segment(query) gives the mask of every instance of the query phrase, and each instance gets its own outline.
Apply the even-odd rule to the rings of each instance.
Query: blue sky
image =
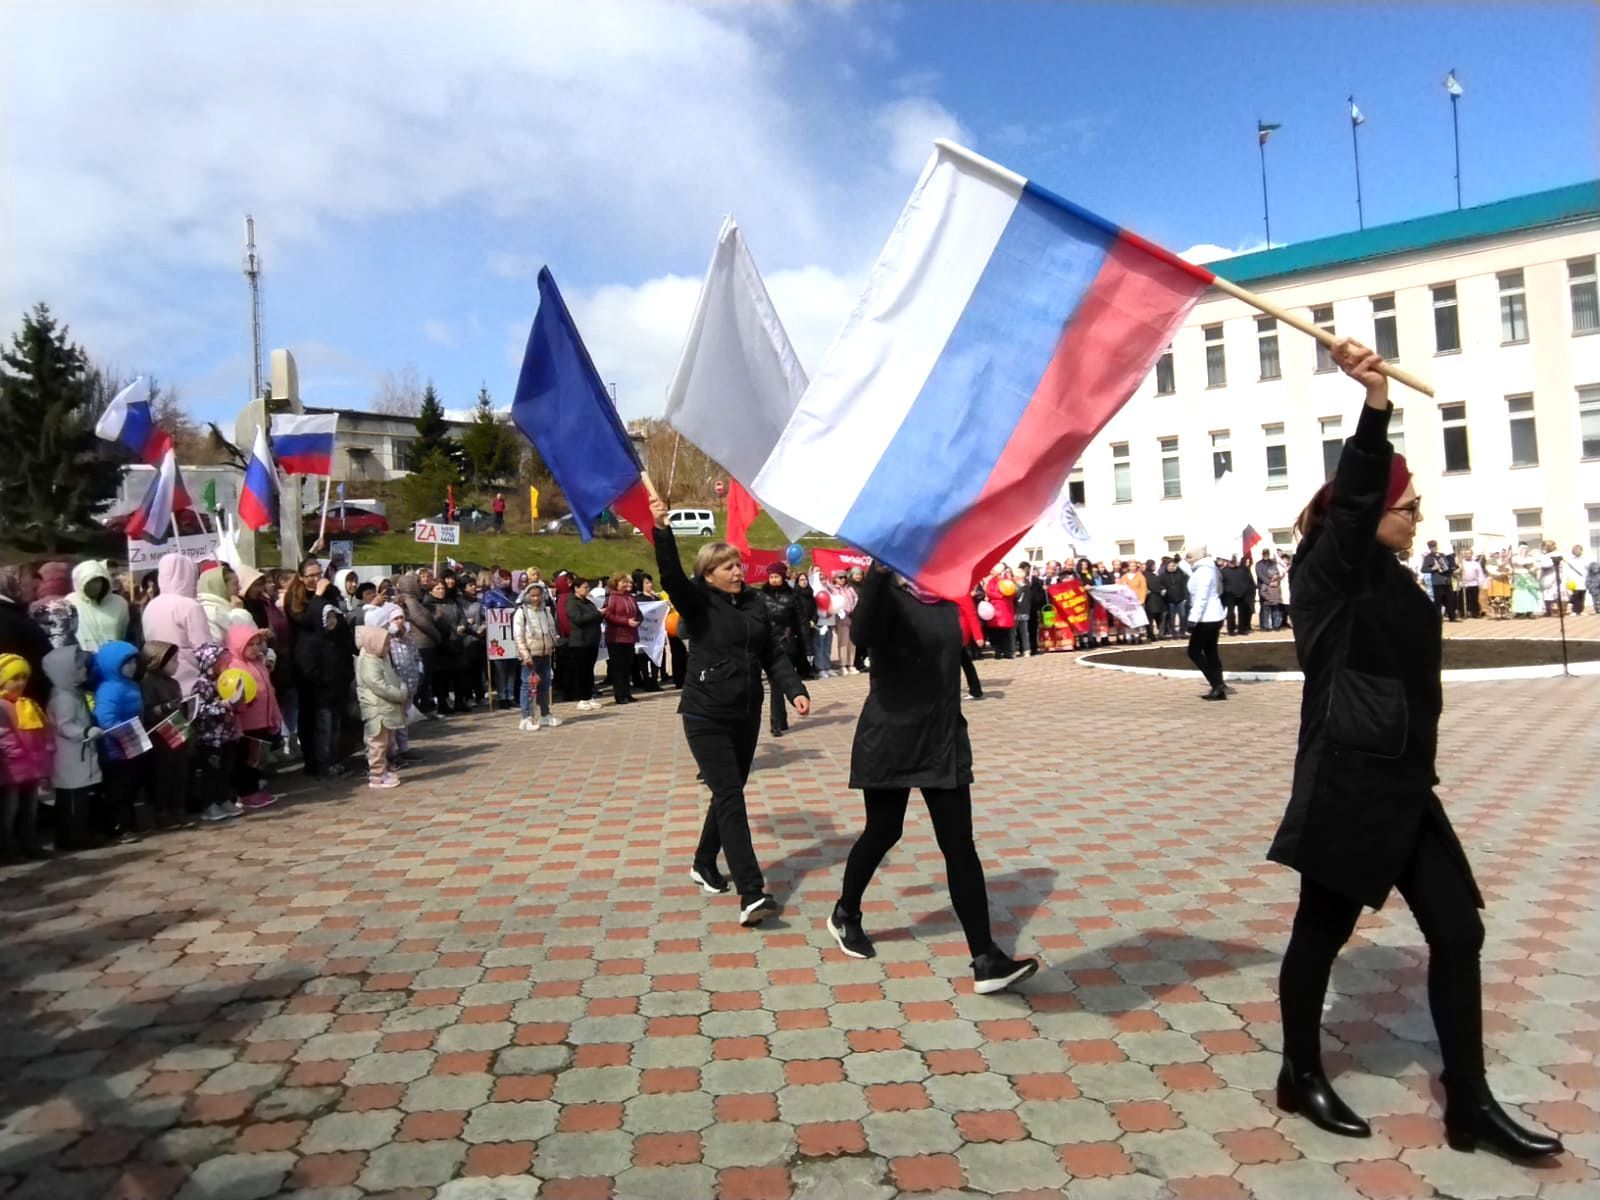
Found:
[[[0,203],[0,306],[10,330],[34,299],[47,299],[95,358],[175,382],[196,414],[229,423],[248,392],[248,308],[241,268],[244,211],[254,211],[265,269],[265,344],[295,351],[306,402],[366,407],[385,372],[412,367],[462,409],[483,381],[507,403],[535,301],[534,271],[548,261],[627,417],[657,413],[722,214],[739,218],[804,362],[813,368],[849,307],[935,136],[949,135],[1177,250],[1207,244],[1238,251],[1262,242],[1256,118],[1283,124],[1268,148],[1274,242],[1303,240],[1356,226],[1346,95],[1361,104],[1363,188],[1369,226],[1454,205],[1446,69],[1460,76],[1465,203],[1479,203],[1600,175],[1594,10],[1589,5],[1364,7],[1098,6],[1033,3],[583,3],[507,5],[123,4],[113,7],[19,0],[0,8],[0,114],[7,199]]]

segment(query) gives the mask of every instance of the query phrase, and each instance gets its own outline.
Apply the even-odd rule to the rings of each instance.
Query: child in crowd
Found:
[[[143,716],[144,700],[138,680],[140,672],[139,651],[131,643],[112,640],[95,653],[96,684],[94,710],[97,725],[107,732]],[[108,821],[119,842],[126,843],[138,840],[135,811],[141,797],[146,765],[143,754],[130,758],[114,756],[103,738],[100,747]]]
[[[534,732],[543,727],[558,727],[562,722],[550,712],[552,664],[558,641],[557,626],[546,603],[543,588],[529,587],[524,593],[513,619],[513,634],[517,647],[521,667],[520,712],[519,731]],[[537,704],[539,715],[533,713]]]
[[[51,853],[40,844],[37,834],[39,784],[51,778],[56,743],[43,707],[24,694],[33,674],[27,661],[16,654],[0,654],[0,859],[18,855],[33,858],[49,858]]]
[[[43,668],[52,685],[47,714],[55,735],[55,756],[52,769],[56,822],[55,841],[57,850],[86,849],[98,844],[90,835],[91,797],[103,780],[95,740],[102,732],[96,725],[85,698],[89,656],[76,647],[62,647],[51,651],[43,660]]]
[[[363,626],[355,631],[359,653],[356,669],[356,682],[366,741],[370,788],[387,789],[399,786],[400,780],[389,768],[388,753],[393,731],[404,728],[408,694],[388,656],[390,634],[386,628]]]
[[[241,743],[242,752],[235,773],[235,787],[241,805],[247,809],[261,809],[274,804],[277,798],[266,790],[258,762],[249,761],[253,755],[263,753],[268,745],[281,745],[283,720],[270,669],[266,660],[270,631],[254,626],[233,626],[227,633],[228,656],[225,666],[227,670],[239,670],[255,681],[255,694],[236,706],[235,712],[244,739]]]
[[[408,696],[405,707],[408,715],[415,704],[421,686],[422,672],[420,655],[406,637],[410,627],[401,608],[395,603],[385,603],[368,611],[365,620],[366,627],[385,629],[388,634],[388,657]],[[388,758],[390,769],[417,760],[410,747],[408,729],[403,725],[391,731]]]
[[[152,732],[152,746],[144,767],[145,784],[158,827],[164,829],[195,824],[188,810],[189,784],[193,766],[193,752],[187,741],[176,747]],[[153,731],[175,713],[187,707],[175,675],[176,646],[155,639],[146,643],[142,651],[139,685],[143,703],[142,720],[147,730]]]
[[[218,822],[242,815],[244,809],[235,798],[233,782],[241,735],[234,704],[223,697],[219,688],[219,679],[225,667],[228,651],[217,642],[205,642],[196,651],[199,673],[193,693],[196,712],[194,723],[198,739],[201,821]],[[242,687],[235,696],[239,701],[247,698]]]

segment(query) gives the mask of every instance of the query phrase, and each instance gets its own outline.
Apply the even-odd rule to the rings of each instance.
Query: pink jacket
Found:
[[[177,647],[174,674],[185,696],[191,695],[200,673],[196,653],[200,645],[212,640],[211,626],[206,610],[197,598],[198,569],[192,560],[179,553],[170,553],[161,558],[158,568],[159,595],[148,604],[142,615],[143,636],[147,640],[167,641]]]
[[[46,720],[39,728],[22,729],[15,701],[0,699],[0,785],[27,785],[40,783],[51,778],[55,752],[55,737]],[[37,707],[32,700],[24,700],[25,704]]]
[[[251,626],[234,625],[227,632],[227,646],[230,653],[223,669],[239,669],[251,675],[256,680],[256,700],[235,709],[240,728],[246,732],[267,731],[276,736],[282,728],[282,715],[270,673],[262,659],[252,660],[245,657],[244,651],[251,641],[260,638],[264,647],[271,642],[270,632]]]

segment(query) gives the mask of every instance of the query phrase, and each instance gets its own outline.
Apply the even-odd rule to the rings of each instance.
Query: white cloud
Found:
[[[1178,256],[1191,263],[1198,264],[1206,264],[1224,260],[1238,255],[1252,253],[1265,249],[1266,245],[1264,241],[1257,240],[1248,242],[1236,248],[1231,248],[1209,243],[1196,244],[1181,252]]]
[[[422,323],[422,333],[429,342],[446,348],[455,348],[458,344],[458,340],[450,324],[442,320],[436,319],[428,319]]]
[[[973,144],[972,135],[951,112],[930,97],[918,95],[905,97],[891,103],[878,115],[878,126],[888,139],[888,161],[897,171],[914,174],[924,166],[932,150],[932,143],[939,138],[949,138],[970,148]]]
[[[485,267],[491,276],[502,279],[517,280],[533,278],[542,264],[542,260],[536,256],[506,251],[495,251],[488,256]]]

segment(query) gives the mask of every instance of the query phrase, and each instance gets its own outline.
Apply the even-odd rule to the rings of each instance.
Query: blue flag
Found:
[[[609,507],[639,527],[653,542],[653,527],[641,465],[609,395],[593,363],[547,267],[538,272],[540,303],[529,335],[511,413],[514,424],[537,448],[566,497],[583,540],[592,538],[594,521]]]

